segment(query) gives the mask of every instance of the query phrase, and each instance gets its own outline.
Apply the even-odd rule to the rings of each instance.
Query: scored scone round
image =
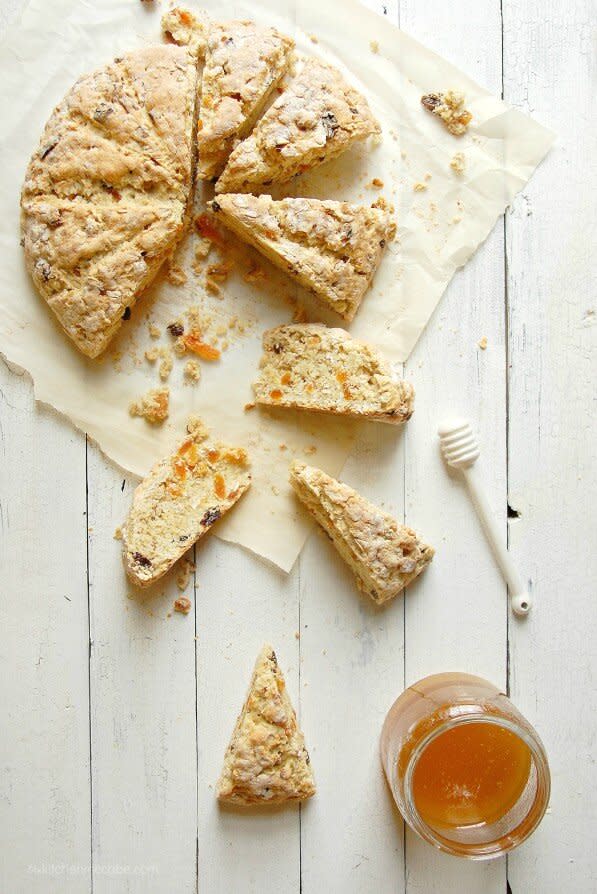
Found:
[[[27,170],[21,196],[21,229],[27,267],[37,288],[80,351],[90,357],[99,356],[118,329],[124,312],[133,305],[140,292],[149,284],[183,232],[192,183],[193,127],[197,74],[196,61],[186,48],[171,45],[151,47],[126,54],[78,81],[51,115]]]

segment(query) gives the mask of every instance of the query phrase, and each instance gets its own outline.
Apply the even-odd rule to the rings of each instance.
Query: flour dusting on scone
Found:
[[[203,179],[211,179],[221,173],[235,144],[249,135],[290,66],[293,56],[294,41],[272,27],[260,26],[250,21],[229,21],[213,24],[209,30],[202,80],[202,92],[197,131],[198,157],[198,176]]]
[[[265,332],[263,339],[263,351],[258,379],[253,386],[256,403],[264,405],[310,410],[396,424],[405,423],[413,413],[414,391],[411,385],[398,378],[390,365],[376,349],[352,337],[344,330],[316,324],[302,324],[298,323],[278,327]]]
[[[98,357],[118,330],[141,292],[147,287],[183,232],[192,183],[192,141],[197,72],[195,60],[183,46],[153,46],[124,55],[78,81],[49,119],[38,148],[27,168],[21,199],[21,225],[26,263],[35,285],[79,350],[90,357]]]
[[[380,262],[385,245],[395,234],[395,224],[386,210],[344,202],[306,198],[287,198],[277,202],[267,195],[255,196],[248,194],[221,194],[211,204],[212,209],[232,231],[257,249],[271,261],[315,294],[346,320],[352,320]]]
[[[285,91],[266,112],[251,135],[234,149],[224,170],[216,185],[216,192],[223,193],[262,191],[267,184],[286,182],[296,175],[337,157],[355,142],[380,132],[380,127],[373,115],[365,98],[347,82],[337,69],[317,59],[311,58],[306,60],[302,69]]]
[[[303,801],[316,793],[308,752],[273,649],[267,644],[258,655],[245,704],[238,719],[225,757],[223,769],[217,787],[217,797],[221,802],[239,806],[282,804],[291,801]]]
[[[327,533],[338,551],[356,576],[358,588],[380,605],[397,596],[432,561],[434,549],[422,542],[413,530],[397,522],[394,518],[349,487],[318,469],[296,461],[291,467],[290,480],[295,492],[311,514]]]
[[[250,485],[249,462],[245,449],[210,441],[206,429],[196,418],[192,417],[187,428],[188,435],[172,454],[157,463],[134,492],[132,507],[123,528],[123,557],[128,576],[137,585],[143,587],[152,584],[166,573],[182,555],[218,521],[242,496]]]

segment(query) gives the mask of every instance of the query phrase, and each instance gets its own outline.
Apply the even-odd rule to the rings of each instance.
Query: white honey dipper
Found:
[[[454,420],[440,426],[438,431],[442,453],[447,464],[462,471],[472,499],[498,564],[509,589],[512,610],[517,615],[522,616],[527,615],[531,607],[531,598],[523,584],[522,580],[507,551],[501,543],[500,533],[483,489],[473,466],[480,454],[480,448],[471,426],[466,420]]]

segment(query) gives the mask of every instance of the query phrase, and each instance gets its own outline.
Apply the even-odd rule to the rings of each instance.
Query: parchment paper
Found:
[[[129,49],[160,41],[160,17],[168,4],[134,0],[34,0],[0,48],[0,97],[3,143],[0,177],[0,349],[7,359],[32,374],[36,398],[52,406],[93,437],[105,453],[121,467],[141,476],[181,435],[189,411],[201,415],[216,435],[247,447],[252,458],[254,479],[252,490],[216,529],[218,536],[237,542],[289,570],[300,550],[309,529],[287,486],[288,464],[297,455],[337,475],[347,457],[357,430],[355,424],[312,415],[243,408],[251,399],[250,383],[257,367],[263,329],[292,319],[294,301],[307,306],[310,319],[339,323],[250,250],[233,245],[227,250],[235,265],[220,298],[205,294],[202,277],[191,270],[193,236],[187,238],[178,258],[190,277],[185,286],[172,286],[161,278],[140,302],[102,363],[84,360],[61,333],[27,277],[19,244],[19,194],[24,172],[48,115],[77,77]],[[395,364],[407,358],[455,270],[466,262],[547,152],[554,135],[483,90],[462,72],[353,0],[263,0],[234,3],[208,0],[200,4],[218,18],[245,17],[272,24],[295,37],[299,51],[320,56],[340,67],[367,96],[383,127],[383,140],[377,145],[361,146],[310,175],[294,181],[286,193],[369,202],[383,194],[395,207],[400,228],[350,331],[378,345]],[[202,363],[202,381],[194,386],[183,383],[182,362],[176,362],[170,379],[171,407],[169,421],[158,429],[128,415],[128,403],[159,383],[156,368],[142,358],[147,348],[172,342],[166,331],[157,342],[149,337],[148,322],[163,328],[192,304],[213,320],[212,331],[229,329],[228,346],[218,363]],[[460,89],[474,118],[468,134],[457,139],[419,105],[422,93]],[[266,273],[265,279],[248,284],[243,277],[257,263]],[[464,154],[465,172],[459,176],[449,165],[456,151]],[[383,188],[371,187],[373,177],[383,181]]]

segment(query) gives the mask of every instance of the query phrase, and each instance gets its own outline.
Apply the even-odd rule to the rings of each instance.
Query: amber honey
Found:
[[[382,764],[395,801],[408,825],[428,842],[450,853],[475,859],[485,859],[505,853],[526,839],[542,819],[549,800],[550,778],[545,751],[534,729],[500,690],[483,679],[464,674],[443,674],[429,677],[408,688],[394,703],[385,720],[381,741]]]
[[[425,823],[440,829],[486,823],[495,823],[511,810],[521,797],[528,782],[531,768],[531,753],[529,747],[513,732],[493,723],[473,722],[460,725],[441,733],[427,746],[417,761],[413,774],[412,791],[415,807]]]

